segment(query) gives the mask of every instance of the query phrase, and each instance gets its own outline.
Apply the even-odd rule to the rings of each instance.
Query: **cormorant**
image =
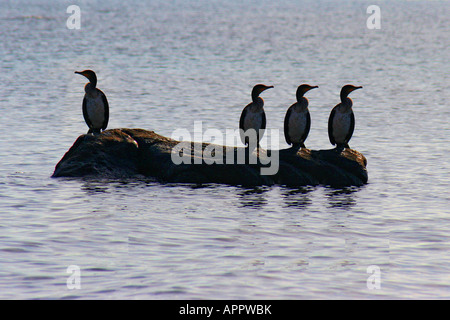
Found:
[[[273,86],[267,86],[262,84],[258,84],[253,87],[253,89],[251,94],[252,98],[252,102],[247,105],[243,110],[241,114],[239,125],[241,137],[242,142],[248,147],[250,146],[249,137],[244,134],[247,130],[252,129],[256,130],[257,146],[258,146],[263,134],[266,127],[266,118],[265,113],[263,108],[264,104],[263,99],[258,95],[262,92],[270,88],[273,88]]]
[[[308,99],[304,97],[304,94],[311,89],[318,88],[318,86],[311,86],[307,84],[302,84],[297,88],[296,95],[297,102],[290,106],[286,113],[284,121],[284,133],[286,142],[290,145],[292,145],[292,149],[297,151],[300,148],[305,148],[304,142],[309,134],[311,122],[310,114],[308,108]]]
[[[328,131],[329,139],[332,145],[336,145],[336,148],[350,148],[348,144],[352,136],[354,130],[355,124],[355,119],[354,114],[352,108],[353,102],[349,97],[348,99],[348,94],[355,90],[362,88],[362,86],[345,85],[341,90],[340,96],[341,102],[332,109],[329,119],[328,124]]]
[[[88,133],[99,134],[101,130],[105,130],[107,126],[109,118],[109,107],[107,99],[104,93],[96,87],[97,82],[97,78],[95,72],[91,70],[85,70],[81,72],[75,71],[76,74],[80,74],[86,77],[90,82],[85,85],[85,95],[83,100],[83,104],[82,108],[85,121],[89,128]]]

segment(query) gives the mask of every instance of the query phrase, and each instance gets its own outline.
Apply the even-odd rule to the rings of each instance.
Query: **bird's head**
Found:
[[[260,93],[270,88],[273,88],[273,86],[267,86],[263,84],[258,84],[254,86],[252,92],[252,100],[255,101],[258,97]]]
[[[341,101],[344,101],[351,92],[355,90],[360,89],[363,87],[361,86],[345,85],[346,86],[342,87],[340,95],[341,97]]]
[[[302,98],[305,93],[312,89],[317,88],[319,87],[317,86],[313,86],[306,84],[301,84],[297,89],[296,93],[297,101],[298,101]]]
[[[95,72],[91,70],[85,70],[80,72],[76,71],[74,72],[77,74],[79,74],[84,76],[89,80],[91,84],[95,87],[97,82],[97,78]]]

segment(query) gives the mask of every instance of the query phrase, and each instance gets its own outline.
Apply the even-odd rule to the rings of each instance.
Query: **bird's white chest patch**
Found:
[[[289,118],[288,126],[288,133],[290,138],[293,143],[297,143],[304,142],[301,139],[306,129],[307,125],[307,112],[305,111],[297,112],[293,109],[292,111]]]
[[[88,116],[94,128],[101,128],[103,125],[104,118],[105,112],[104,104],[102,98],[100,94],[98,94],[94,97],[92,96],[87,99],[86,107]]]
[[[351,112],[342,112],[338,110],[337,109],[333,120],[333,136],[336,142],[339,143],[344,143],[346,142],[346,138],[350,129],[351,125]]]

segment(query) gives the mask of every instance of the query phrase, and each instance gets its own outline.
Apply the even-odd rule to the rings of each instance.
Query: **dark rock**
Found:
[[[217,183],[252,186],[277,184],[291,186],[317,185],[346,186],[359,186],[367,183],[368,177],[366,168],[367,160],[361,153],[351,149],[340,150],[336,149],[314,151],[307,149],[302,149],[296,153],[289,149],[274,151],[261,150],[257,162],[249,164],[237,161],[245,153],[244,148],[222,146],[204,143],[190,142],[183,143],[182,154],[174,153],[176,159],[186,159],[185,163],[177,164],[172,160],[172,152],[175,146],[180,147],[179,142],[142,129],[110,129],[98,135],[81,135],[56,166],[53,177],[86,177],[119,178],[152,177],[162,182],[191,183],[201,184],[208,183]],[[278,154],[279,168],[271,175],[262,174],[261,170],[275,168],[274,162]],[[226,164],[229,159],[233,164]]]

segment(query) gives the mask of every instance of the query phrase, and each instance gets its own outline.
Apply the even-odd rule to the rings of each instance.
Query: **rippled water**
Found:
[[[66,26],[68,2],[19,0],[0,2],[0,123],[4,133],[0,143],[0,299],[65,298],[96,299],[235,299],[450,298],[449,125],[449,65],[450,3],[446,1],[262,1],[257,3],[234,1],[81,1],[81,30],[69,30]],[[350,145],[368,158],[369,184],[360,188],[333,189],[323,186],[307,188],[263,187],[250,189],[220,185],[163,185],[150,181],[116,181],[50,178],[55,165],[79,135],[88,131],[80,113],[85,79],[72,72],[92,67],[97,73],[100,87],[107,95],[112,110],[109,128],[122,127],[150,129],[169,137],[175,128],[193,129],[194,121],[203,121],[203,128],[236,128],[242,108],[249,102],[251,86],[259,82],[276,86],[264,94],[269,129],[281,129],[284,113],[295,98],[295,87],[304,82],[321,86],[308,94],[313,125],[306,145],[314,149],[330,149],[326,129],[329,112],[338,101],[339,88],[348,82],[365,87],[352,94],[357,125]],[[381,30],[368,30],[366,8],[372,3],[381,6]],[[77,265],[81,273],[81,289],[69,290],[67,267]],[[369,289],[367,267],[374,265],[380,267],[381,289]],[[280,148],[287,147],[280,133]]]

